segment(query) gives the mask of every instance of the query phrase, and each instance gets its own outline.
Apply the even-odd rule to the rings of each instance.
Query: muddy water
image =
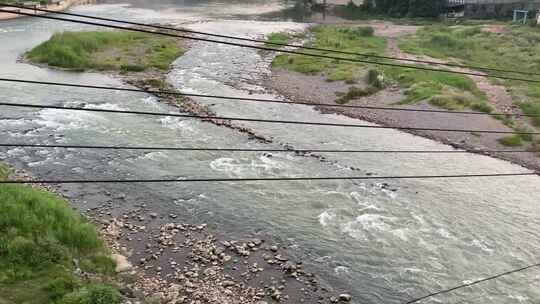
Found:
[[[293,246],[294,254],[316,267],[324,278],[338,290],[350,290],[356,303],[401,303],[413,297],[537,261],[540,221],[540,177],[391,181],[387,184],[356,181],[241,183],[71,185],[61,188],[82,207],[90,207],[109,199],[105,192],[111,192],[120,207],[143,201],[160,211],[180,213],[185,220],[211,223],[213,228],[238,236],[257,233],[268,234]],[[1,149],[0,157],[43,178],[119,178],[331,176],[441,174],[523,172],[527,170],[506,162],[479,155],[387,155],[325,154],[330,162],[322,163],[315,159],[279,153],[270,156],[259,153],[164,152],[20,149]],[[280,143],[288,143],[296,148],[450,149],[441,144],[397,131],[252,123],[245,125],[274,140],[274,144],[257,143],[234,131],[194,120],[46,110],[36,111],[1,107],[0,142],[13,142],[111,145],[116,144],[207,147],[278,148]],[[183,91],[201,93],[272,98],[277,97],[258,85],[267,74],[269,59],[253,50],[196,42],[190,51],[176,62],[168,80]],[[123,5],[99,5],[74,8],[76,12],[149,22],[176,22],[197,30],[256,37],[279,30],[301,30],[304,25],[286,22],[269,23],[228,19],[232,10],[257,11],[256,6],[231,5],[220,16],[217,3],[207,5],[155,7],[151,10]],[[17,56],[57,31],[79,29],[78,25],[26,19],[0,23],[0,52],[2,76],[41,80],[88,83],[121,86],[119,82],[104,75],[89,73],[68,73],[39,68],[16,62]],[[167,112],[175,110],[157,102],[152,96],[122,92],[65,89],[0,83],[0,91],[5,101],[100,108]],[[539,271],[530,271],[442,296],[424,303],[539,303]],[[343,116],[321,114],[306,106],[247,103],[199,99],[219,114],[255,118],[352,123],[359,123]],[[363,171],[351,171],[351,165]]]

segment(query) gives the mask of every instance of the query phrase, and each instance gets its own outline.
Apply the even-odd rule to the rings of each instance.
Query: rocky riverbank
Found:
[[[250,236],[233,239],[225,233],[210,229],[206,223],[190,223],[180,222],[178,214],[159,214],[153,211],[151,204],[142,203],[120,208],[125,196],[106,192],[109,200],[96,203],[97,207],[81,208],[86,203],[66,196],[62,185],[51,185],[31,184],[32,187],[49,191],[69,200],[71,204],[81,210],[88,220],[98,226],[104,239],[112,250],[118,276],[119,289],[122,294],[124,304],[156,303],[179,304],[212,303],[217,304],[314,303],[349,303],[353,298],[346,292],[327,285],[301,261],[297,260],[290,253],[289,248],[292,244],[275,242],[272,237]],[[32,181],[32,176],[26,172],[18,170],[10,178]]]
[[[181,223],[175,214],[155,214],[149,204],[134,205],[129,211],[119,211],[112,202],[106,202],[102,206],[86,210],[87,216],[97,223],[101,223],[103,234],[114,249],[128,257],[133,264],[121,270],[136,279],[122,291],[128,297],[146,297],[150,302],[167,303],[233,303],[241,304],[252,303],[261,304],[274,302],[287,303],[345,303],[351,301],[351,296],[345,293],[340,293],[320,284],[320,279],[299,261],[294,260],[288,253],[286,244],[275,243],[271,240],[253,236],[242,239],[233,239],[210,229],[206,224]]]
[[[96,207],[84,209],[84,204],[74,203],[79,209],[84,210],[88,218],[102,227],[102,232],[112,248],[117,252],[118,271],[132,281],[122,291],[128,303],[139,303],[141,298],[158,303],[253,303],[261,304],[274,302],[287,303],[345,303],[351,301],[351,296],[344,290],[336,290],[326,285],[300,261],[294,259],[288,250],[289,244],[276,242],[273,237],[249,236],[233,239],[225,233],[209,227],[204,223],[178,221],[179,216],[174,214],[159,214],[148,204],[120,204],[126,197],[108,193],[109,200],[98,202]],[[176,91],[166,80],[167,70],[149,68],[141,72],[107,70],[110,75],[145,91]],[[158,100],[178,108],[183,112],[203,116],[216,116],[212,110],[190,98],[171,94],[157,94]],[[208,118],[203,120],[217,125],[230,128],[246,134],[252,139],[267,143],[272,141],[228,120]],[[47,187],[59,193],[65,193],[59,185]],[[189,49],[189,42],[178,40],[184,50]],[[323,157],[307,153],[305,156],[318,158],[322,162],[328,161]]]

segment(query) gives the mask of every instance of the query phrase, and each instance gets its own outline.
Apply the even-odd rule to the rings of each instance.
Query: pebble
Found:
[[[351,301],[352,297],[350,294],[341,294],[340,293],[339,298],[340,301],[349,302]]]

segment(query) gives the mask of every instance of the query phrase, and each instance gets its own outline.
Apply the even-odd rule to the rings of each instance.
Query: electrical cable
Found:
[[[4,181],[0,180],[0,184],[81,184],[94,183],[98,184],[105,183],[177,183],[200,182],[256,182],[287,181],[320,181],[343,180],[390,180],[413,179],[438,179],[463,178],[505,177],[528,176],[538,176],[538,173],[510,173],[488,174],[474,174],[444,175],[422,175],[400,176],[368,176],[346,177],[287,177],[265,178],[184,178],[180,177],[176,178],[148,179],[106,179],[66,180],[6,180]]]
[[[129,146],[85,145],[69,145],[47,144],[34,144],[12,143],[0,143],[0,147],[42,148],[49,149],[55,148],[68,149],[86,149],[109,150],[137,150],[160,151],[203,151],[226,152],[278,152],[307,153],[377,153],[400,154],[452,154],[475,153],[483,154],[498,153],[531,153],[534,151],[522,150],[344,150],[322,149],[256,149],[234,148],[204,148],[182,147],[166,147],[144,146]]]
[[[128,88],[101,86],[66,83],[37,81],[18,79],[4,78],[0,78],[0,81],[5,82],[21,83],[43,85],[57,86],[72,87],[105,90],[136,92],[158,95],[169,95],[191,97],[196,97],[229,100],[261,102],[269,103],[292,104],[327,107],[364,109],[371,110],[397,111],[408,112],[422,112],[431,113],[454,114],[488,115],[493,116],[506,116],[529,117],[540,117],[540,114],[503,113],[492,113],[472,111],[455,111],[443,110],[421,109],[412,109],[388,107],[365,106],[355,105],[316,103],[305,101],[294,101],[267,99],[213,95],[189,93],[159,90],[148,90]]]
[[[213,37],[237,40],[249,42],[262,43],[268,45],[273,45],[283,47],[299,48],[307,50],[336,53],[336,54],[351,55],[372,58],[418,63],[470,69],[506,73],[512,73],[533,76],[540,76],[540,73],[527,72],[494,68],[447,63],[425,60],[414,59],[370,54],[336,50],[314,47],[283,43],[274,42],[249,38],[218,34],[178,28],[136,22],[109,18],[74,13],[64,12],[60,12],[39,8],[34,8],[11,4],[7,6],[13,7],[62,15],[112,22],[153,28],[157,29],[188,33]]]
[[[434,72],[438,72],[450,74],[458,74],[462,75],[486,77],[507,80],[521,81],[529,83],[540,83],[540,80],[529,79],[503,76],[489,75],[480,73],[446,70],[437,69],[425,67],[373,61],[331,56],[319,54],[313,54],[281,49],[280,51],[273,48],[243,44],[212,39],[187,36],[162,32],[158,32],[134,28],[130,28],[101,23],[63,18],[45,15],[38,15],[30,13],[0,9],[0,12],[15,14],[39,18],[70,22],[89,25],[105,27],[136,32],[155,34],[171,37],[187,39],[221,44],[255,49],[269,51],[308,56],[320,58],[346,61],[353,62],[401,68],[408,69],[413,69]]]
[[[303,125],[322,126],[356,128],[379,129],[409,130],[407,131],[429,131],[448,132],[471,133],[502,134],[533,135],[540,135],[540,132],[505,131],[488,130],[455,129],[408,127],[396,127],[376,125],[364,125],[350,124],[334,123],[279,120],[259,119],[234,117],[214,116],[208,116],[189,114],[182,114],[155,112],[119,110],[84,108],[43,105],[15,103],[0,102],[0,106],[4,106],[28,108],[51,109],[74,111],[82,111],[108,113],[125,114],[142,115],[168,117],[172,117],[195,118],[205,120],[220,120],[237,121],[250,122],[273,123],[282,124]]]

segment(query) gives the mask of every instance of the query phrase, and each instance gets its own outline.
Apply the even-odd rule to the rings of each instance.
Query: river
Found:
[[[508,178],[409,180],[377,182],[345,181],[147,184],[69,185],[62,187],[67,196],[82,202],[83,207],[93,206],[106,199],[105,192],[126,195],[124,205],[142,201],[163,212],[176,212],[186,221],[211,223],[212,228],[234,235],[253,233],[269,234],[285,242],[293,243],[294,253],[316,268],[329,284],[352,293],[354,303],[402,303],[406,300],[500,272],[537,262],[540,248],[540,177],[525,176]],[[470,154],[404,155],[380,154],[323,154],[330,162],[288,154],[200,152],[164,152],[5,148],[0,151],[1,159],[44,179],[109,178],[212,177],[355,176],[371,173],[381,175],[512,173],[528,171],[510,163],[485,156]],[[259,148],[280,148],[280,142],[301,149],[453,149],[437,142],[394,130],[345,128],[261,123],[243,123],[258,133],[273,139],[275,144],[259,143],[236,131],[191,119],[48,110],[34,110],[0,107],[0,141],[51,144],[128,145]],[[268,72],[269,58],[254,50],[194,41],[192,48],[175,62],[168,80],[181,91],[207,94],[279,98],[260,85]],[[140,5],[108,4],[74,7],[73,12],[144,22],[167,22],[181,24],[195,30],[261,38],[264,34],[285,30],[302,30],[306,25],[287,21],[269,22],[238,20],[234,16],[275,9],[278,4],[232,4],[200,2],[196,4],[169,1],[146,8]],[[17,62],[18,56],[58,31],[85,29],[89,27],[63,22],[24,18],[0,23],[0,56],[1,76],[26,79],[117,86],[124,84],[103,74],[63,72]],[[0,83],[0,91],[4,101],[125,110],[154,111],[177,111],[144,94]],[[423,303],[540,303],[540,272],[535,269],[453,292]],[[220,115],[256,118],[345,123],[360,123],[340,115],[323,115],[308,106],[252,103],[198,99]],[[363,170],[352,172],[351,165]]]

